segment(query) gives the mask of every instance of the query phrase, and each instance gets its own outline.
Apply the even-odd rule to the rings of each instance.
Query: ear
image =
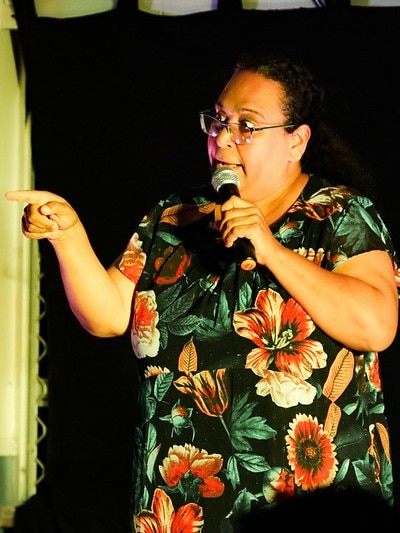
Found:
[[[291,136],[290,143],[290,155],[289,160],[292,162],[299,162],[306,149],[309,140],[311,136],[311,131],[310,127],[306,124],[302,124],[295,129],[290,135]]]

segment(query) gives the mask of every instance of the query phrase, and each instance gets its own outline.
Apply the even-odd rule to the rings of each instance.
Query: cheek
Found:
[[[214,161],[216,152],[216,148],[217,148],[215,140],[213,137],[208,137],[207,143],[207,147],[208,155],[210,163],[211,163]]]
[[[273,142],[271,141],[259,146],[254,154],[254,158],[260,166],[266,165],[271,168],[272,167],[278,167],[278,168],[282,165],[286,165],[289,159],[289,148],[287,142]]]

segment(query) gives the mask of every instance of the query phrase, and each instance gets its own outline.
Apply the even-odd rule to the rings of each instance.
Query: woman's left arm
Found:
[[[375,250],[356,255],[343,262],[333,271],[329,271],[275,242],[275,252],[270,255],[269,266],[279,281],[297,302],[298,301],[318,326],[330,336],[351,349],[362,351],[381,351],[389,347],[396,336],[398,321],[399,300],[393,263],[388,253],[380,250]]]

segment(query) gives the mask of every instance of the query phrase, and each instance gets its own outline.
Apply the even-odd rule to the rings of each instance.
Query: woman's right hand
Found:
[[[61,197],[53,193],[47,191],[31,190],[18,190],[5,193],[5,198],[12,201],[18,201],[27,203],[22,218],[22,232],[28,238],[37,240],[46,238],[51,241],[61,240],[65,238],[79,221],[77,213],[67,201]]]

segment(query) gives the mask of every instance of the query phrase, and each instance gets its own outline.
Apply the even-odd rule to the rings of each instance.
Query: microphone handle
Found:
[[[248,238],[238,238],[233,245],[237,263],[244,270],[249,271],[254,269],[257,263],[255,258],[256,256],[254,247]],[[222,204],[229,199],[232,195],[240,196],[237,185],[233,183],[224,183],[218,190],[220,200]]]
[[[250,240],[246,238],[239,238],[234,242],[233,246],[237,262],[243,271],[244,270],[249,271],[254,269],[256,266],[255,252],[254,247]]]
[[[218,189],[218,194],[221,204],[227,201],[232,196],[236,196],[240,197],[240,194],[237,185],[234,183],[226,182],[228,183],[223,183]]]

